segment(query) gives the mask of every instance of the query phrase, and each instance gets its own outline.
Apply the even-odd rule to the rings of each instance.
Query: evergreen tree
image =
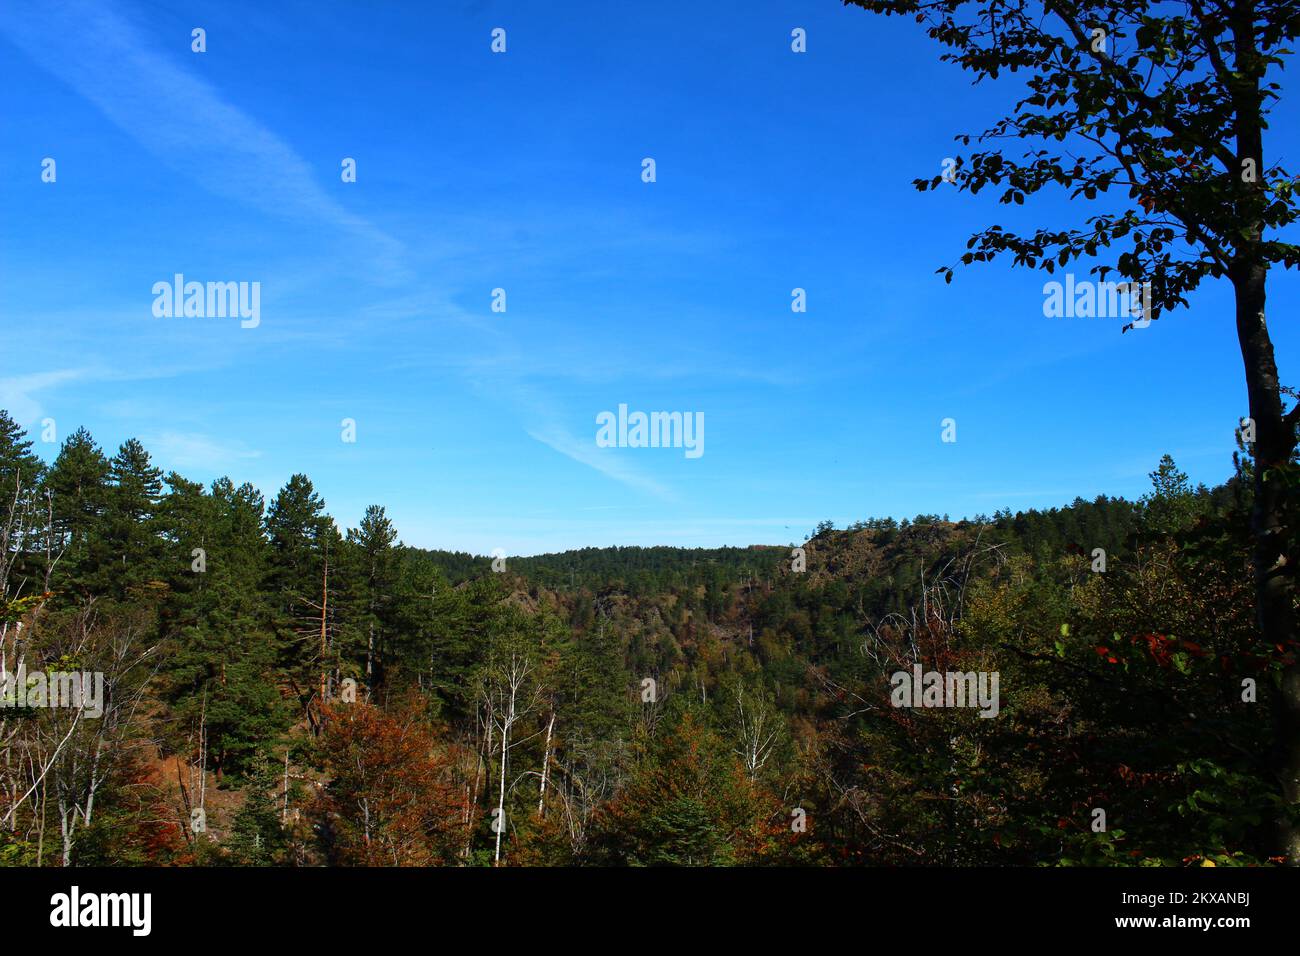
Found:
[[[3,550],[0,554],[0,612],[4,611],[6,598],[27,591],[32,577],[39,579],[42,552],[48,541],[45,525],[46,510],[43,506],[39,485],[44,471],[43,463],[31,451],[32,444],[25,432],[4,410],[0,410],[0,539],[3,543]]]
[[[348,531],[343,563],[346,594],[344,600],[348,608],[349,656],[359,665],[367,686],[372,687],[380,680],[394,626],[394,611],[398,578],[398,562],[395,547],[397,532],[381,506],[373,505],[367,508],[359,527]]]
[[[96,570],[91,549],[99,545],[101,527],[107,510],[109,462],[84,426],[66,438],[55,461],[46,476],[45,487],[50,496],[53,515],[55,550],[61,553],[55,579],[56,587],[85,592]]]
[[[265,525],[270,544],[269,583],[273,597],[273,621],[282,670],[305,709],[314,699],[318,706],[311,716],[318,721],[320,704],[330,695],[332,678],[336,670],[335,647],[340,538],[334,522],[324,511],[324,503],[305,474],[294,474],[282,488],[268,510]],[[333,585],[330,581],[331,567],[336,575]]]
[[[123,444],[109,464],[109,482],[101,543],[104,560],[97,569],[96,591],[121,599],[133,589],[156,580],[161,571],[162,546],[153,521],[163,487],[161,471],[153,466],[149,455],[140,442],[133,438]]]
[[[173,707],[168,737],[174,747],[196,753],[198,740],[205,741],[206,767],[221,777],[227,772],[244,775],[258,750],[273,744],[288,727],[289,716],[278,687],[279,660],[269,607],[262,592],[268,546],[261,533],[263,498],[248,484],[235,489],[227,478],[214,482],[211,494],[174,474],[167,477],[171,490],[159,507],[158,525],[170,552],[166,564],[172,570],[170,591],[160,613],[168,651],[163,667],[166,695]]]
[[[290,841],[280,818],[280,809],[277,805],[278,789],[282,783],[275,764],[266,753],[259,753],[254,762],[254,770],[250,777],[243,804],[235,816],[227,846],[232,862],[242,866],[272,866],[285,864]]]
[[[1154,491],[1142,499],[1145,509],[1145,519],[1152,530],[1161,534],[1174,534],[1190,527],[1201,507],[1186,474],[1179,470],[1171,456],[1164,454],[1155,470],[1149,474]]]
[[[6,508],[13,503],[15,495],[27,495],[35,491],[44,472],[44,466],[40,459],[31,451],[33,443],[22,428],[11,418],[7,411],[0,409],[0,499]]]

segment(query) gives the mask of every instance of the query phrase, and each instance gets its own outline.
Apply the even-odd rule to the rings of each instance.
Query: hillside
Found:
[[[73,435],[47,470],[13,422],[0,417],[0,484],[15,489],[4,517],[11,543],[0,569],[6,670],[101,673],[109,692],[95,720],[9,692],[0,727],[11,760],[4,765],[0,859],[23,863],[447,864],[1100,863],[1260,862],[1269,858],[1269,767],[1273,676],[1293,650],[1259,645],[1254,626],[1245,537],[1250,485],[1239,476],[1218,489],[1192,489],[1168,457],[1153,473],[1153,492],[1140,502],[1101,498],[1056,509],[952,521],[935,516],[865,520],[843,530],[823,523],[805,543],[716,549],[600,548],[500,561],[403,547],[379,505],[355,529],[337,529],[306,475],[295,476],[268,505],[254,488],[223,479],[207,488],[155,469],[138,441],[107,458],[84,431]]]

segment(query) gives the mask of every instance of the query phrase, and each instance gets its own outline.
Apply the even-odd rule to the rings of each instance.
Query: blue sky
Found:
[[[818,520],[1045,507],[1101,493],[1139,496],[1160,454],[1168,451],[1195,480],[1216,483],[1229,475],[1235,419],[1247,410],[1228,287],[1206,287],[1188,310],[1121,337],[1117,319],[1044,319],[1041,275],[998,265],[961,271],[949,287],[933,274],[985,223],[1070,225],[1090,211],[1055,195],[1014,211],[981,197],[915,193],[911,178],[936,175],[956,133],[988,126],[1015,89],[971,86],[910,22],[817,3],[223,3],[5,4],[0,21],[0,404],[35,432],[52,416],[60,438],[84,424],[110,452],[131,435],[143,439],[160,466],[206,482],[224,473],[274,494],[292,472],[308,473],[342,526],[354,525],[368,503],[384,504],[408,545],[518,554],[615,544],[711,545],[800,542]],[[260,281],[261,325],[243,330],[234,318],[154,318],[152,286],[179,273],[198,281]],[[597,448],[595,416],[618,408],[705,413],[705,455],[689,460],[680,449]],[[1294,383],[1296,278],[1274,272],[1269,309],[1283,380]],[[1297,112],[1290,100],[1278,107],[1269,155],[1296,157]],[[808,53],[790,51],[792,28],[807,29]],[[356,158],[357,183],[340,182],[342,158]],[[207,30],[207,53],[190,52],[192,28]],[[807,289],[807,313],[790,311],[792,288]],[[507,30],[507,53],[489,51],[494,27]],[[940,442],[943,418],[957,420],[957,443]],[[341,441],[341,419],[356,419],[357,442]],[[57,182],[41,182],[43,158],[57,160]],[[641,182],[642,158],[656,160],[657,182]],[[506,289],[507,312],[491,311],[493,288]]]

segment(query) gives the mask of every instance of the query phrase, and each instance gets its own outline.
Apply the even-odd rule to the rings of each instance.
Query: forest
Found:
[[[1286,863],[1276,824],[1289,813],[1272,758],[1279,684],[1296,648],[1267,642],[1257,625],[1250,531],[1254,461],[1240,435],[1227,482],[1194,488],[1169,455],[1152,464],[1150,492],[1137,501],[1102,496],[1043,511],[819,524],[803,542],[714,549],[611,547],[505,560],[405,547],[382,505],[369,506],[356,528],[340,528],[306,475],[296,474],[273,497],[224,477],[206,486],[157,468],[139,440],[108,454],[84,428],[67,437],[47,467],[20,426],[0,412],[0,669],[7,675],[102,674],[102,711],[44,705],[8,676],[0,706],[0,862],[9,866],[1206,866]],[[969,707],[900,707],[891,697],[891,676],[914,672],[997,674],[997,716]]]

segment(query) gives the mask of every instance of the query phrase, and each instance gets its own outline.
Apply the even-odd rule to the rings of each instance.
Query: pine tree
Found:
[[[319,707],[330,694],[330,676],[335,670],[334,641],[337,631],[330,607],[332,599],[337,610],[337,594],[331,592],[330,575],[332,567],[337,577],[341,539],[332,519],[324,512],[324,503],[305,474],[294,474],[270,505],[265,522],[271,548],[268,580],[273,597],[273,619],[282,670],[309,714],[312,700],[318,703],[312,719],[318,719]]]
[[[134,589],[156,580],[161,571],[162,544],[156,533],[154,517],[162,492],[162,473],[152,463],[148,453],[137,439],[132,438],[123,444],[109,464],[109,485],[102,539],[104,561],[95,580],[96,591],[121,599]]]
[[[49,494],[53,517],[55,543],[54,550],[61,553],[55,578],[55,587],[84,592],[96,568],[91,559],[93,545],[99,536],[107,508],[109,465],[108,461],[87,430],[81,428],[66,438],[55,461],[46,476],[45,487]]]
[[[1179,470],[1171,456],[1164,454],[1155,470],[1149,474],[1154,491],[1142,499],[1146,509],[1147,524],[1154,531],[1161,534],[1173,534],[1186,529],[1194,522],[1200,507],[1186,474]]]
[[[207,768],[221,778],[225,773],[246,774],[257,751],[274,743],[287,728],[290,718],[279,691],[277,647],[271,625],[271,611],[262,594],[268,546],[261,534],[262,497],[249,485],[236,490],[227,478],[214,482],[212,494],[174,474],[167,477],[170,491],[158,509],[157,524],[168,551],[166,562],[170,591],[159,615],[168,650],[162,669],[166,696],[173,708],[167,736],[172,746],[196,754],[196,741],[203,737]]]
[[[264,866],[285,865],[289,844],[288,834],[283,827],[277,802],[277,788],[280,782],[276,763],[264,752],[259,752],[253,763],[253,769],[245,795],[245,801],[235,816],[227,846],[232,862],[242,866]]]
[[[45,527],[45,509],[41,506],[39,485],[44,469],[43,463],[31,451],[32,444],[25,432],[4,410],[0,410],[0,613],[5,609],[7,597],[24,592],[32,579],[40,574],[40,556],[48,540]]]
[[[398,533],[382,507],[373,505],[367,508],[359,527],[348,531],[343,561],[345,598],[348,614],[347,628],[350,638],[349,656],[356,662],[367,686],[372,687],[382,679],[382,670],[394,624],[394,611],[398,573],[397,553],[394,547]]]
[[[0,499],[6,508],[12,503],[16,494],[29,494],[36,488],[44,472],[44,465],[31,450],[33,444],[25,432],[9,415],[5,410],[0,409]]]

